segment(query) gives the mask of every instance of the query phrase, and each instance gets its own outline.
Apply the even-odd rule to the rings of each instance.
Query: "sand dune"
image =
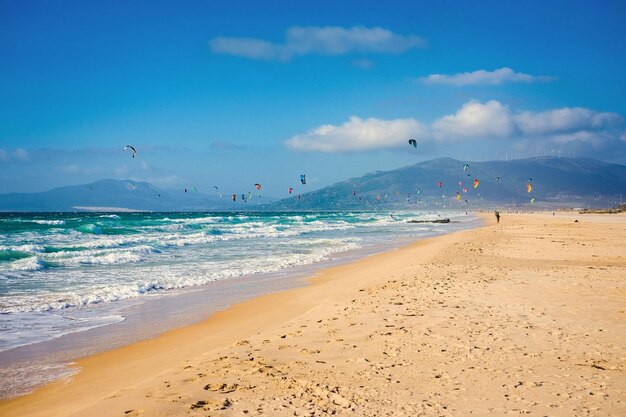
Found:
[[[471,415],[626,416],[626,215],[504,215],[500,224],[430,239],[350,264],[325,270],[313,279],[310,286],[254,299],[217,314],[200,324],[169,332],[157,338],[79,361],[82,371],[70,383],[55,383],[33,394],[0,404],[1,416],[237,416],[244,415],[299,416],[326,415],[391,416]]]

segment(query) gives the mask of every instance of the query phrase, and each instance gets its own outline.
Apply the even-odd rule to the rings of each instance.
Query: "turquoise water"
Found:
[[[126,213],[0,214],[0,351],[57,338],[64,335],[118,322],[125,318],[113,309],[93,308],[104,304],[113,306],[120,301],[137,300],[174,291],[186,291],[216,280],[244,279],[249,276],[284,271],[321,262],[351,251],[406,239],[416,238],[461,227],[463,223],[445,225],[407,224],[404,220],[416,218],[454,217],[456,213],[404,213],[400,214],[351,212],[307,213]]]

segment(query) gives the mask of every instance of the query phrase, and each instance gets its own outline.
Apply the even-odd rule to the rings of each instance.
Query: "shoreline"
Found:
[[[208,329],[219,332],[219,328],[215,330],[213,320],[218,327],[223,326],[224,315],[228,321],[232,314],[238,321],[240,317],[239,309],[250,310],[245,306],[249,303],[265,305],[266,303],[283,302],[284,298],[279,295],[296,290],[309,288],[315,285],[321,276],[338,268],[359,264],[367,259],[400,250],[427,243],[433,239],[458,233],[465,230],[446,232],[407,242],[399,241],[399,245],[370,253],[366,253],[362,256],[352,257],[333,265],[330,259],[331,266],[324,266],[300,273],[299,286],[259,295],[231,305],[215,312],[197,322],[172,328],[156,335],[92,354],[78,358],[68,366],[73,372],[69,380],[63,379],[55,380],[37,388],[31,392],[15,397],[0,399],[0,412],[6,404],[19,403],[32,397],[47,396],[47,391],[56,391],[67,384],[81,384],[85,373],[89,373],[89,367],[95,363],[97,368],[100,363],[104,363],[109,360],[103,357],[101,362],[97,360],[101,356],[115,358],[114,360],[130,355],[126,358],[132,362],[139,360],[135,352],[145,349],[155,351],[168,344],[170,339],[185,338],[196,333],[196,328],[204,329],[205,324]],[[477,216],[478,227],[484,227],[484,222]],[[91,384],[93,378],[89,377],[84,379]],[[217,347],[222,343],[219,343],[213,347]],[[276,300],[271,299],[276,295]],[[154,353],[155,357],[159,355]],[[99,380],[98,376],[94,376]]]
[[[184,410],[212,411],[222,415],[248,414],[254,401],[264,403],[266,408],[280,403],[280,395],[271,396],[271,388],[260,383],[244,385],[242,369],[249,365],[275,371],[258,371],[267,374],[280,371],[297,387],[280,386],[281,391],[296,389],[315,399],[326,397],[323,407],[335,407],[336,411],[358,409],[365,415],[375,415],[385,407],[371,408],[362,399],[370,392],[373,404],[377,401],[371,389],[377,388],[379,374],[385,373],[384,360],[374,357],[396,358],[398,369],[402,367],[430,374],[433,366],[441,366],[451,354],[439,353],[438,360],[414,363],[404,356],[402,347],[409,343],[402,334],[413,334],[410,325],[397,326],[401,322],[412,322],[411,326],[426,327],[413,335],[412,340],[422,331],[429,338],[440,332],[435,345],[460,338],[459,330],[447,324],[446,313],[459,318],[461,311],[471,317],[471,310],[456,310],[447,304],[456,302],[459,308],[485,296],[483,292],[475,292],[477,287],[491,291],[496,288],[507,295],[497,302],[508,301],[507,310],[526,310],[525,306],[516,301],[518,287],[509,285],[507,280],[488,275],[490,270],[467,262],[470,256],[483,262],[495,262],[492,258],[483,258],[483,246],[494,256],[507,260],[504,264],[494,264],[512,279],[520,279],[514,271],[528,268],[519,258],[520,239],[529,239],[532,245],[545,244],[543,236],[518,236],[524,232],[554,226],[557,231],[577,232],[571,225],[572,215],[506,215],[500,225],[494,225],[489,214],[487,226],[419,240],[407,246],[372,255],[347,264],[327,268],[317,272],[306,286],[254,298],[214,314],[202,322],[169,331],[159,336],[78,360],[76,366],[82,369],[69,383],[55,382],[25,396],[0,402],[0,412],[4,415],[141,415],[146,410],[159,410],[159,415],[178,415]],[[440,391],[443,383],[451,383],[449,372],[436,371],[432,379],[412,387],[410,391],[419,390],[422,397],[428,397],[433,414],[455,408],[441,399],[433,399],[433,380]],[[564,252],[565,260],[575,266],[583,268],[593,264],[593,269],[617,268],[619,274],[626,269],[623,244],[609,256],[601,254],[585,263],[571,261],[569,252]],[[616,366],[617,380],[609,389],[603,389],[610,401],[616,401],[615,390],[625,392],[623,367],[614,364],[614,352],[603,362],[594,362],[584,370],[593,374]],[[316,388],[314,381],[301,381],[304,376],[296,377],[297,372],[284,363],[299,363],[301,367],[309,367],[310,378],[323,369],[342,389]],[[549,253],[532,246],[532,269],[545,270],[551,277],[556,260],[544,259]],[[462,355],[468,361],[485,354],[480,345],[464,348],[450,344],[441,351]],[[581,223],[609,223],[623,233],[625,216],[606,219],[585,215]],[[161,384],[176,385],[181,400],[167,402]],[[383,320],[388,323],[382,327],[363,339],[361,334],[370,323],[363,317],[370,317],[372,322]],[[312,335],[294,351],[291,345],[314,327],[320,328],[326,336]],[[389,289],[398,290],[403,285],[409,288],[391,295],[397,301],[382,304],[372,300],[387,296]],[[203,387],[205,381],[220,379],[235,389]],[[617,328],[616,335],[605,332],[601,337],[625,336],[624,326],[610,322],[603,325]],[[360,345],[375,347],[366,357],[354,356]],[[506,244],[498,243],[498,229],[513,236]],[[239,375],[239,384],[228,381],[225,368]],[[465,406],[476,409],[482,402],[473,395]],[[466,254],[467,259],[447,258],[441,252]],[[537,301],[546,314],[556,314],[547,303]],[[376,372],[360,373],[373,363],[379,363]],[[185,388],[185,383],[202,379],[199,387]],[[364,381],[371,380],[355,392],[351,384]],[[413,276],[423,284],[415,288],[408,279]],[[338,370],[355,370],[354,380]],[[510,339],[517,339],[516,332],[508,333],[511,329],[502,328]],[[282,404],[286,409],[276,408],[276,415],[294,415],[281,412],[291,408]],[[398,377],[396,389],[403,388],[403,375]],[[432,283],[440,291],[424,293]],[[457,286],[459,290],[456,294],[447,294],[448,289]],[[347,346],[346,339],[358,338],[352,346]],[[619,281],[614,283],[621,292],[625,283]],[[580,226],[592,234],[594,226]],[[462,275],[456,275],[454,267],[463,268]],[[509,349],[508,354],[517,357],[517,349]],[[614,305],[604,295],[605,307]],[[476,389],[469,385],[460,384],[466,390]],[[407,294],[415,295],[413,301],[405,299]],[[327,350],[335,352],[328,357],[323,355]],[[607,410],[617,410],[615,403],[609,403],[612,407]],[[471,247],[479,242],[480,251]],[[380,311],[381,305],[388,306],[386,311]],[[495,402],[494,410],[503,411]],[[604,233],[608,240],[614,233]],[[333,364],[334,371],[327,368],[329,363]],[[564,410],[559,410],[559,415],[567,415]],[[311,356],[321,358],[311,362]],[[346,327],[333,324],[335,320]],[[553,242],[547,246],[557,248]],[[538,285],[529,281],[525,285]]]
[[[171,293],[156,294],[151,297],[125,300],[109,305],[96,305],[91,308],[104,311],[107,316],[120,315],[123,320],[107,325],[65,335],[61,337],[18,347],[0,352],[0,374],[4,374],[7,381],[29,381],[16,388],[2,383],[3,395],[0,402],[28,395],[58,379],[62,381],[75,374],[76,369],[67,365],[81,358],[95,355],[127,345],[156,337],[168,331],[201,322],[217,312],[244,301],[263,295],[308,285],[308,279],[319,271],[336,266],[356,262],[364,258],[408,245],[418,240],[462,230],[479,226],[482,222],[475,214],[463,220],[462,225],[451,228],[434,228],[421,236],[411,238],[401,237],[393,241],[367,245],[360,248],[334,254],[321,262],[291,267],[285,270],[215,281],[190,289],[184,289]],[[57,376],[39,373],[38,368],[53,369]]]

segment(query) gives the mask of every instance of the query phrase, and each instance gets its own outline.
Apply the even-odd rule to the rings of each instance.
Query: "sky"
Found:
[[[33,192],[109,178],[147,181],[163,189],[194,187],[209,194],[217,184],[225,193],[247,191],[260,182],[269,195],[283,196],[289,187],[310,190],[378,170],[388,170],[443,156],[468,161],[521,158],[543,155],[595,158],[626,165],[626,2],[622,1],[364,1],[321,2],[311,1],[45,1],[0,0],[0,192]],[[123,149],[128,143],[137,149],[136,158]],[[300,174],[307,174],[307,186],[299,184]],[[417,149],[407,143],[412,137],[417,140]]]

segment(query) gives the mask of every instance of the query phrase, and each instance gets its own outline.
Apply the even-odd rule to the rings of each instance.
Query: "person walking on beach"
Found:
[[[495,211],[495,214],[497,221],[498,224],[500,220],[500,215],[498,211]]]

